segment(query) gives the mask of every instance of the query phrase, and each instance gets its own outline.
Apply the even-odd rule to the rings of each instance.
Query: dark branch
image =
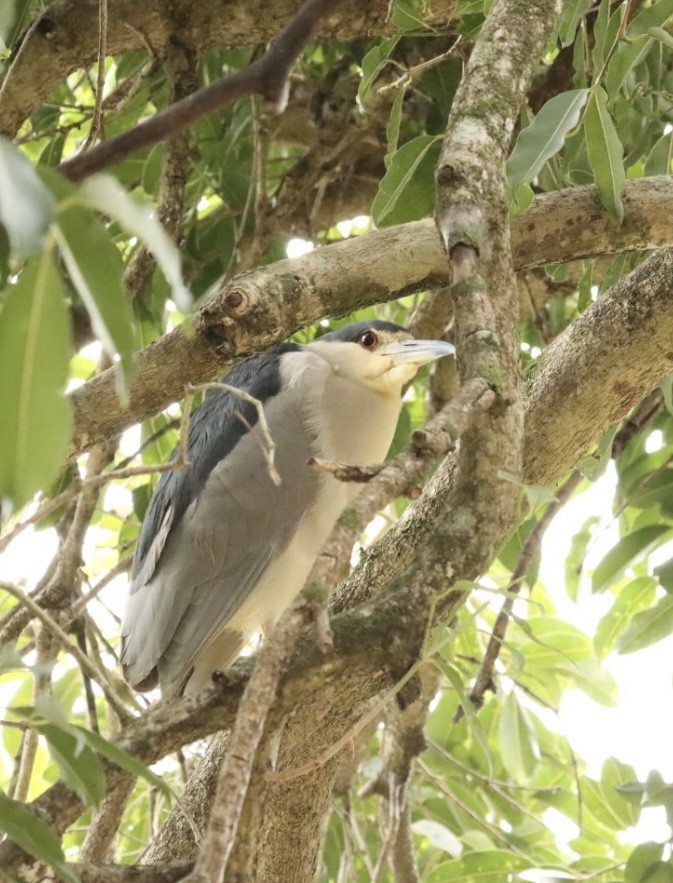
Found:
[[[125,132],[59,165],[58,170],[73,181],[80,181],[93,174],[119,162],[142,149],[166,140],[207,115],[228,106],[238,99],[258,93],[281,109],[286,101],[288,75],[297,56],[315,33],[322,18],[334,15],[347,0],[309,0],[294,17],[263,56],[246,67],[176,102],[165,110]]]

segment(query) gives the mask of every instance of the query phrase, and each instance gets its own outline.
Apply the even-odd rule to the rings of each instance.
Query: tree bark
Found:
[[[189,50],[200,53],[217,46],[250,47],[272,40],[301,6],[301,0],[248,0],[244,3],[232,3],[225,0],[203,3],[184,0],[168,3],[163,0],[109,0],[107,47],[110,56],[143,49],[163,59],[171,42],[176,41]],[[98,44],[98,0],[58,0],[49,6],[26,34],[0,92],[0,134],[12,138],[24,120],[46,100],[59,83],[73,70],[87,66],[96,60]],[[388,6],[372,0],[360,0],[347,5],[338,18],[326,22],[319,35],[326,40],[346,40],[374,34],[390,34],[396,29],[389,16]],[[453,17],[455,0],[433,0],[430,14],[423,17],[428,26],[441,31]]]
[[[75,425],[70,454],[71,458],[157,412],[182,396],[185,384],[205,381],[230,368],[236,359],[281,342],[296,331],[328,315],[341,316],[365,306],[394,299],[409,293],[447,285],[451,275],[431,220],[393,227],[318,249],[298,259],[286,260],[239,275],[224,285],[196,314],[193,319],[138,352],[131,384],[129,408],[122,408],[117,397],[114,370],[104,372],[75,391],[71,397],[75,411]],[[669,209],[673,183],[668,177],[628,181],[624,191],[625,219],[620,228],[608,218],[591,186],[538,196],[528,213],[512,222],[512,247],[514,266],[518,269],[631,250],[646,250],[673,243]]]

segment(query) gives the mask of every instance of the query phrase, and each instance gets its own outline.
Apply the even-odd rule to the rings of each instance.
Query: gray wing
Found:
[[[187,677],[197,654],[220,632],[253,589],[273,559],[287,546],[318,491],[318,477],[306,462],[315,453],[313,436],[307,424],[307,388],[300,383],[279,401],[275,396],[265,405],[265,413],[276,448],[276,465],[283,483],[275,487],[264,459],[258,427],[242,435],[230,452],[213,467],[197,496],[189,503],[176,525],[170,502],[160,518],[155,512],[154,538],[135,572],[122,632],[123,644],[122,660],[128,682],[141,687],[154,686],[158,667],[162,683],[181,684]],[[319,397],[322,381],[320,369],[311,373],[311,398]]]

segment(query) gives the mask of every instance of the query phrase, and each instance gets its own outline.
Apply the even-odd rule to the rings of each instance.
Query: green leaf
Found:
[[[135,322],[129,301],[124,289],[122,276],[123,264],[120,254],[100,222],[91,210],[78,206],[72,206],[57,214],[57,224],[60,231],[59,246],[70,277],[87,309],[95,332],[109,355],[119,354],[123,380],[127,381],[132,365],[132,357],[136,347]]]
[[[565,47],[569,46],[573,43],[578,26],[581,20],[588,11],[593,6],[593,0],[574,0],[564,4],[563,10],[559,24],[559,38],[562,46]]]
[[[93,176],[83,183],[78,192],[78,199],[93,208],[117,220],[122,227],[138,236],[153,254],[171,288],[172,298],[179,310],[185,313],[191,308],[192,300],[191,295],[184,283],[182,275],[180,253],[149,206],[145,205],[132,198],[113,176],[100,174]]]
[[[598,444],[595,454],[582,458],[579,463],[578,467],[584,476],[593,482],[603,475],[611,459],[612,453],[612,442],[620,426],[616,425],[602,436]]]
[[[664,26],[673,15],[673,0],[657,0],[657,2],[645,8],[642,8],[629,24],[626,30],[626,36],[631,39],[648,33],[650,29]]]
[[[427,838],[433,846],[453,856],[461,855],[462,846],[458,838],[444,825],[431,819],[420,819],[412,823],[411,827],[414,832]]]
[[[669,48],[673,48],[673,37],[666,31],[658,27],[652,27],[647,30],[648,35],[662,43]]]
[[[614,757],[608,757],[602,764],[600,787],[605,804],[609,807],[616,821],[616,827],[623,829],[636,825],[640,815],[640,807],[629,800],[619,791],[620,787],[629,782],[634,780],[636,773],[632,766],[624,763]]]
[[[574,664],[562,664],[557,667],[557,672],[564,675],[570,682],[585,693],[595,702],[608,707],[613,707],[617,705],[619,692],[613,676],[594,659],[577,660]]]
[[[380,72],[387,63],[390,55],[399,41],[399,35],[382,41],[376,45],[365,54],[361,66],[362,76],[358,91],[358,100],[362,103],[365,99],[372,86]]]
[[[489,774],[492,774],[493,760],[488,739],[480,722],[474,706],[465,692],[462,679],[458,671],[442,659],[434,657],[433,661],[441,671],[454,690],[463,709],[470,731],[481,748],[488,763]]]
[[[427,28],[420,14],[416,0],[395,0],[393,11],[392,19],[395,25],[401,30],[405,31],[423,29]]]
[[[602,0],[594,27],[594,47],[592,53],[593,66],[595,75],[600,72],[605,62],[609,59],[621,32],[623,18],[626,10],[623,5],[618,6],[611,16],[611,0]]]
[[[545,162],[562,149],[566,135],[577,126],[583,109],[589,95],[589,89],[579,89],[562,93],[549,100],[541,109],[531,124],[521,131],[513,151],[506,164],[507,177],[511,188],[516,191],[522,185],[533,180],[542,168]]]
[[[510,691],[502,702],[499,726],[500,746],[502,760],[510,776],[516,781],[527,780],[532,776],[539,762],[539,752],[533,724],[529,721],[529,716],[519,703],[514,691]]]
[[[393,156],[389,166],[380,184],[372,205],[372,216],[376,225],[380,227],[386,218],[387,224],[400,223],[421,218],[430,213],[434,204],[434,174],[441,136],[421,135],[404,144]]]
[[[6,139],[0,137],[0,221],[4,226],[9,237],[11,249],[15,257],[22,259],[34,254],[40,250],[48,226],[51,221],[55,202],[52,195],[42,183],[31,163]]]
[[[643,527],[621,538],[614,547],[610,549],[595,569],[592,578],[592,587],[594,592],[600,592],[607,588],[619,578],[627,567],[637,559],[641,558],[654,547],[660,544],[663,537],[672,533],[670,526],[659,524],[654,524]]]
[[[652,842],[645,842],[635,847],[626,864],[624,871],[624,883],[664,883],[673,879],[673,869],[670,864],[664,864],[661,860],[663,853],[663,844]]]
[[[608,65],[605,82],[608,94],[614,96],[619,90],[630,72],[643,61],[653,45],[653,40],[642,37],[636,39],[631,42],[622,44],[612,57]]]
[[[68,869],[65,864],[65,859],[59,839],[49,826],[23,804],[10,798],[0,791],[0,829],[23,850],[54,869],[62,879],[68,883],[78,883],[77,879]]]
[[[67,376],[69,352],[69,329],[65,306],[63,284],[49,253],[45,253],[23,270],[16,285],[9,287],[0,319],[0,425],[2,429],[2,444],[0,448],[0,495],[6,495],[16,507],[22,505],[37,491],[51,482],[59,471],[71,431],[71,416],[70,405],[63,393]]]
[[[501,883],[510,878],[508,875],[534,867],[530,861],[511,852],[503,850],[491,850],[483,852],[470,852],[458,859],[443,863],[435,868],[426,879],[428,883],[443,883],[456,880],[462,883]]]
[[[593,530],[600,521],[599,516],[589,516],[578,532],[573,535],[569,551],[565,563],[565,582],[567,595],[575,602],[578,593],[584,562],[588,547],[593,537]]]
[[[602,657],[614,649],[617,639],[628,627],[634,615],[651,604],[656,592],[657,581],[651,577],[641,577],[621,588],[611,608],[599,621],[594,638],[594,646],[598,655]]]
[[[673,630],[673,596],[667,594],[652,608],[635,614],[630,625],[617,641],[617,651],[621,654],[631,653],[657,642],[670,635]]]
[[[171,789],[163,779],[152,772],[147,766],[124,750],[113,744],[100,735],[80,727],[76,727],[80,732],[81,738],[85,740],[89,747],[121,768],[134,775],[144,779],[169,799],[173,793]]]
[[[104,797],[106,788],[106,779],[98,757],[87,745],[81,744],[73,733],[54,724],[43,724],[35,728],[46,738],[52,757],[58,766],[64,782],[78,794],[87,805],[97,806]]]
[[[619,223],[623,220],[624,210],[621,198],[621,193],[625,179],[622,146],[612,119],[607,109],[608,99],[603,87],[599,86],[594,89],[588,104],[584,119],[584,127],[589,163],[593,172],[595,185],[601,200],[612,217]]]
[[[387,138],[387,149],[384,161],[386,169],[389,168],[392,158],[397,150],[402,116],[403,103],[406,91],[405,85],[400,85],[396,90],[386,130]]]

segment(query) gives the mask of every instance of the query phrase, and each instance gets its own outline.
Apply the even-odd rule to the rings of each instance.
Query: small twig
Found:
[[[379,883],[383,880],[389,857],[394,849],[399,829],[402,805],[405,801],[406,783],[399,785],[394,783],[392,773],[388,791],[387,809],[388,807],[387,829],[382,839],[382,845],[372,877],[372,883]]]
[[[92,732],[100,733],[95,697],[91,678],[87,673],[83,672],[84,691],[90,728]],[[88,656],[87,649],[87,637],[85,631],[85,625],[82,618],[78,618],[75,622],[72,628],[79,647],[83,654]]]
[[[384,469],[387,464],[382,463],[364,466],[360,466],[341,462],[336,462],[314,457],[311,457],[308,461],[308,465],[312,467],[326,472],[332,475],[338,480],[344,482],[349,482],[364,483],[368,482],[376,476]]]
[[[49,631],[59,642],[64,649],[73,656],[82,669],[99,684],[107,699],[122,721],[128,721],[129,713],[125,705],[111,687],[104,673],[98,669],[76,645],[71,642],[68,636],[61,628],[56,621],[29,596],[16,586],[0,580],[0,589],[4,590],[16,598],[18,602],[29,610]]]
[[[194,870],[185,879],[185,883],[218,883],[223,879],[227,863],[235,842],[237,828],[250,781],[257,750],[263,735],[267,715],[275,699],[279,681],[293,652],[296,641],[306,623],[309,606],[302,598],[285,612],[269,638],[260,649],[257,662],[242,696],[225,760],[220,773],[217,790],[208,828]]]
[[[275,466],[275,456],[276,446],[271,436],[263,405],[261,401],[248,393],[244,390],[223,382],[211,382],[193,386],[189,385],[185,388],[192,396],[202,390],[224,390],[237,396],[254,406],[256,410],[264,444],[259,443],[266,463],[270,478],[277,487],[281,484],[282,480]],[[236,412],[236,415],[256,439],[257,437],[254,429],[240,412]]]
[[[166,423],[146,438],[133,453],[123,459],[117,464],[116,469],[124,469],[136,460],[140,454],[171,430],[176,429],[180,426],[180,420],[174,418]]]
[[[416,867],[414,849],[411,833],[411,813],[408,798],[401,809],[401,814],[391,860],[393,874],[395,883],[420,883],[420,878]]]
[[[117,163],[142,149],[166,140],[193,123],[215,111],[223,109],[242,97],[253,94],[260,94],[282,110],[287,96],[287,81],[290,70],[299,53],[314,35],[322,19],[335,14],[347,0],[308,0],[259,60],[186,97],[127,131],[59,165],[59,171],[73,181],[81,181],[92,174]]]
[[[524,543],[507,590],[507,596],[496,619],[487,648],[473,687],[469,695],[470,702],[477,708],[483,706],[485,692],[494,685],[494,668],[502,646],[514,603],[523,583],[526,572],[539,548],[547,528],[557,513],[565,504],[584,478],[580,472],[576,470],[556,492],[556,499],[550,503]],[[457,707],[454,717],[454,722],[460,721],[464,713],[461,705]]]
[[[108,0],[98,0],[99,8],[99,36],[97,56],[97,76],[95,100],[89,132],[85,140],[82,151],[86,151],[97,139],[100,133],[102,125],[103,96],[105,81],[105,60],[107,53],[108,7]]]

